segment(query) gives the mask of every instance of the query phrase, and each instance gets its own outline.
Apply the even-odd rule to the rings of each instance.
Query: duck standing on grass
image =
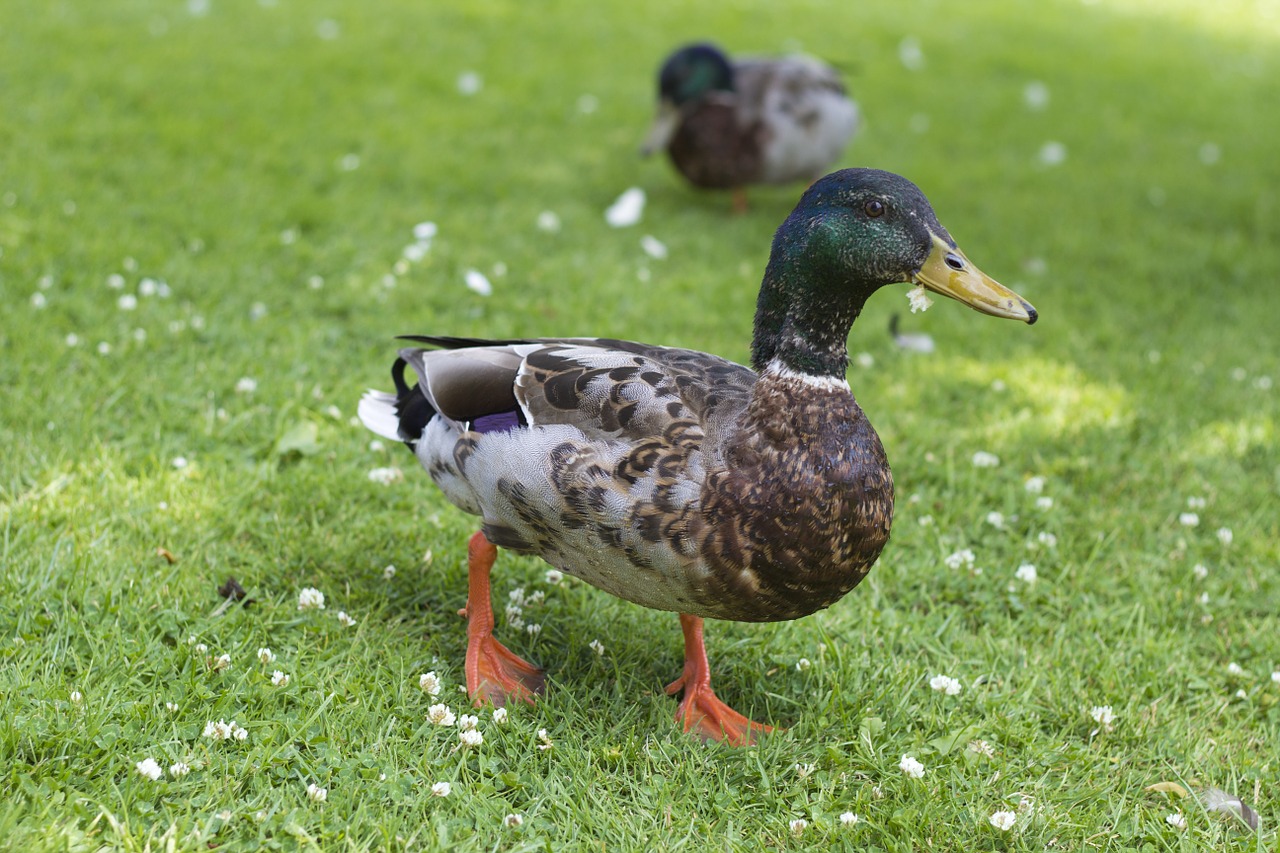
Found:
[[[452,504],[483,519],[469,546],[467,690],[477,704],[530,698],[544,688],[542,672],[495,640],[488,576],[499,546],[540,557],[562,571],[636,604],[679,613],[686,648],[683,673],[666,691],[684,693],[676,719],[702,737],[743,745],[771,727],[750,721],[721,702],[711,689],[702,620],[774,621],[795,619],[832,605],[862,580],[888,540],[893,511],[893,479],[880,441],[846,384],[846,337],[869,296],[883,285],[911,281],[991,315],[1035,323],[1035,308],[973,266],[941,225],[920,189],[899,175],[868,169],[848,169],[827,176],[810,187],[776,233],[760,291],[749,368],[703,352],[594,337],[491,341],[441,337],[410,337],[438,349],[403,348],[391,371],[397,393],[368,392],[359,404],[359,416],[373,432],[407,443]]]
[[[772,59],[754,58],[732,61],[711,44],[693,44],[671,53],[659,72],[659,111],[641,152],[646,155],[665,148],[678,171],[696,187],[733,190],[735,210],[746,210],[745,185],[812,181],[825,174],[840,157],[859,125],[859,113],[835,70],[811,58],[799,56]]]

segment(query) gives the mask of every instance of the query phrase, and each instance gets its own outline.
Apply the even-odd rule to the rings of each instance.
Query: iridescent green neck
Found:
[[[810,241],[793,239],[784,226],[777,235],[758,299],[752,348],[752,367],[759,372],[776,359],[786,368],[804,374],[844,379],[847,367],[847,337],[873,288],[849,279],[849,273]]]

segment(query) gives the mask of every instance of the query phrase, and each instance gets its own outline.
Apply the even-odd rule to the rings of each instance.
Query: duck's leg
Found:
[[[743,187],[737,187],[732,190],[732,209],[733,213],[741,215],[747,213],[749,209],[748,199],[746,191]]]
[[[465,664],[465,671],[468,694],[477,706],[490,702],[500,707],[513,697],[532,703],[534,694],[543,692],[544,680],[543,671],[511,652],[492,636],[495,621],[491,603],[489,576],[498,550],[480,531],[470,538],[468,549],[469,567],[469,583],[466,613],[468,620],[468,645]]]
[[[692,732],[703,740],[723,740],[734,746],[750,745],[755,742],[757,734],[773,731],[772,727],[751,721],[732,709],[716,697],[710,683],[710,673],[703,637],[703,620],[699,617],[680,613],[685,649],[685,663],[681,677],[666,687],[669,696],[683,690],[684,694],[675,717],[686,732]]]

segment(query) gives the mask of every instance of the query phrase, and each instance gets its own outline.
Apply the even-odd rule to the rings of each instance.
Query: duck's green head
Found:
[[[700,43],[682,47],[667,58],[659,72],[659,97],[658,112],[653,126],[642,148],[642,153],[647,155],[666,146],[678,125],[681,106],[698,100],[712,91],[734,91],[734,77],[732,67],[727,57],[715,45]]]
[[[753,364],[759,371],[777,357],[791,370],[843,377],[846,366],[846,339],[851,326],[871,294],[886,284],[910,282],[959,301],[985,314],[1034,323],[1038,313],[1029,303],[982,272],[960,250],[917,185],[899,175],[874,169],[845,169],[816,181],[777,231],[757,306]]]

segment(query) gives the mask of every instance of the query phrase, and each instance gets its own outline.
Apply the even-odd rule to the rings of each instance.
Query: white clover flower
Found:
[[[368,476],[369,480],[384,485],[388,485],[403,479],[403,472],[398,468],[393,466],[391,467],[381,467],[375,468],[369,471]]]
[[[236,393],[245,394],[249,394],[253,393],[257,390],[258,384],[257,380],[251,377],[241,377],[237,382],[234,389]]]
[[[856,825],[860,820],[858,815],[850,811],[847,811],[840,814],[839,819],[842,825],[849,827]]]
[[[520,814],[507,814],[504,818],[504,825],[509,828],[518,828],[523,824],[524,820]]]
[[[1197,602],[1202,605],[1208,605],[1210,602],[1210,597],[1208,593],[1204,592],[1197,598]]]
[[[1101,706],[1094,706],[1090,709],[1089,716],[1105,728],[1110,728],[1115,719],[1115,715],[1111,706],[1107,705]]]
[[[972,463],[975,467],[986,468],[996,467],[1000,465],[1000,460],[998,456],[989,452],[983,451],[976,451],[972,457]]]
[[[594,639],[587,645],[599,656],[603,656],[605,653],[605,647],[598,639]]]
[[[1247,699],[1248,695],[1246,691],[1242,688],[1237,690],[1235,694],[1234,694],[1236,698],[1243,700]]]
[[[47,307],[48,301],[46,296],[43,292],[37,291],[31,295],[31,303],[34,308],[38,310],[43,309]]]
[[[1040,163],[1046,166],[1055,166],[1059,165],[1067,159],[1067,148],[1063,143],[1055,141],[1048,141],[1043,145],[1038,153],[1037,157]]]
[[[1038,544],[1043,545],[1048,548],[1052,549],[1056,547],[1057,543],[1057,539],[1055,534],[1047,532],[1041,532],[1037,534],[1037,540]]]
[[[421,690],[431,696],[438,696],[441,690],[441,681],[435,672],[433,671],[420,675],[419,686]]]
[[[290,680],[290,676],[278,670],[272,671],[271,680],[272,685],[278,687],[283,687],[287,686]]]
[[[214,671],[222,671],[231,667],[231,659],[230,655],[225,653],[213,659],[211,666]]]
[[[544,602],[545,598],[545,592],[541,590],[536,590],[526,596],[524,604],[531,607],[536,606]]]
[[[176,778],[187,775],[191,769],[189,765],[180,761],[173,764],[169,769],[169,774]]]
[[[325,609],[325,595],[316,588],[306,587],[299,592],[297,610]]]
[[[1208,568],[1202,564],[1197,563],[1192,570],[1196,579],[1203,580],[1208,576],[1209,572]]]
[[[990,824],[998,830],[1007,832],[1012,829],[1015,824],[1017,816],[1013,811],[995,811],[989,818]]]
[[[1225,546],[1231,545],[1233,541],[1233,533],[1231,529],[1226,527],[1221,527],[1216,531],[1216,535],[1219,541]]]
[[[927,311],[934,301],[927,294],[923,285],[919,285],[911,289],[907,294],[909,301],[911,313],[922,312]]]
[[[472,730],[476,729],[479,723],[479,719],[477,715],[462,714],[457,721],[458,728],[462,730]]]
[[[793,768],[799,778],[804,779],[813,773],[816,768],[816,765],[812,763],[796,763]]]
[[[954,569],[958,569],[965,566],[972,567],[976,559],[974,553],[971,549],[966,548],[957,551],[945,558],[945,565],[949,568]]]
[[[223,719],[216,722],[208,721],[203,730],[203,736],[216,740],[227,740],[231,735],[231,726],[234,722],[229,725]]]
[[[314,783],[310,783],[307,787],[306,792],[308,799],[314,802],[323,802],[327,800],[328,788],[321,787]]]
[[[1227,667],[1228,674],[1239,677],[1246,675],[1246,671],[1236,662],[1230,662]]]
[[[859,368],[868,369],[874,366],[875,360],[871,354],[866,352],[859,352],[854,358],[854,362]]]
[[[1179,523],[1188,527],[1194,527],[1198,525],[1200,521],[1198,514],[1191,512],[1187,512],[1179,514]]]
[[[1280,670],[1272,671],[1271,678],[1272,682],[1280,685]]]
[[[396,574],[396,567],[393,565],[388,565],[383,570],[382,575],[385,580],[391,580]]]
[[[1029,493],[1038,494],[1042,492],[1046,483],[1046,478],[1042,476],[1033,476],[1026,481],[1024,485],[1025,490]]]
[[[351,627],[357,624],[357,620],[351,617],[344,611],[338,611],[336,618],[342,627]]]
[[[248,739],[249,734],[247,730],[239,726],[233,721],[230,723],[231,735],[235,740],[244,741]]]
[[[910,755],[903,754],[899,766],[903,773],[912,778],[922,778],[925,773],[925,769],[922,763]]]
[[[431,792],[433,796],[440,797],[446,797],[450,795],[451,791],[451,786],[449,782],[441,781],[432,785]]]
[[[476,71],[466,71],[458,75],[456,82],[457,91],[464,96],[472,96],[478,93],[483,87],[483,79]]]
[[[554,211],[548,210],[544,210],[538,214],[536,222],[538,230],[548,233],[555,233],[560,231],[561,227],[561,222],[560,218]]]
[[[991,511],[985,516],[986,523],[996,528],[1003,528],[1005,520],[1003,514],[997,511]]]
[[[473,728],[459,731],[458,736],[462,745],[469,747],[477,746],[483,743],[483,736],[481,732]]]
[[[550,584],[557,585],[563,580],[564,574],[560,570],[554,569],[548,569],[545,574],[545,581]]]
[[[976,755],[981,755],[986,757],[990,757],[994,756],[994,750],[987,741],[980,739],[975,739],[968,744],[966,749]]]
[[[185,456],[176,456],[171,461],[172,467],[179,470],[188,467],[189,461]]]
[[[918,520],[918,524],[922,527],[928,527],[934,525],[934,518],[930,515],[925,515],[921,516]]]
[[[179,705],[176,703],[168,700],[165,704],[165,709],[172,713],[175,713],[179,711]]]
[[[72,703],[77,705],[81,704],[83,700],[83,696],[81,692],[77,690],[70,691],[69,698]]]
[[[527,633],[531,636],[535,636],[540,633],[541,629],[541,625],[536,623],[532,623],[528,625],[527,624],[526,629]]]
[[[194,651],[198,654],[203,654],[207,652],[207,645],[203,643],[198,643],[193,647]]]
[[[1167,824],[1179,830],[1185,830],[1187,826],[1186,818],[1181,813],[1175,812],[1166,816],[1165,820]]]
[[[804,672],[811,668],[812,665],[810,660],[802,657],[796,661],[795,667],[797,671]]]
[[[456,718],[453,712],[447,705],[441,703],[430,706],[428,710],[427,717],[429,721],[438,726],[453,726],[455,722]]]
[[[257,657],[262,664],[268,664],[274,662],[276,659],[276,654],[268,647],[262,647],[257,650]]]
[[[148,757],[143,760],[136,763],[135,767],[138,773],[145,778],[155,781],[159,780],[163,774],[162,769],[153,758]]]
[[[789,822],[789,826],[792,834],[798,837],[804,833],[808,826],[807,820],[797,818]]]
[[[538,745],[538,750],[547,750],[553,747],[553,743],[549,736],[547,729],[543,728],[538,730],[537,735],[540,742]]]
[[[1054,504],[1054,498],[1047,496],[1041,496],[1036,499],[1035,504],[1036,508],[1042,511],[1046,511],[1052,508]]]
[[[109,288],[118,290],[123,289],[126,283],[125,277],[117,273],[113,273],[107,277],[106,282]]]
[[[136,309],[138,304],[137,296],[130,294],[123,294],[118,298],[117,303],[119,310],[126,311],[132,311]]]
[[[1205,508],[1206,504],[1206,499],[1199,496],[1192,496],[1187,498],[1186,502],[1188,509],[1196,510]]]
[[[1027,563],[1022,563],[1015,572],[1015,577],[1029,585],[1035,583],[1038,578],[1037,570],[1034,564]]]
[[[946,693],[944,695],[953,696],[958,695],[962,690],[962,685],[959,680],[945,675],[940,674],[930,678],[929,685],[934,691]]]

